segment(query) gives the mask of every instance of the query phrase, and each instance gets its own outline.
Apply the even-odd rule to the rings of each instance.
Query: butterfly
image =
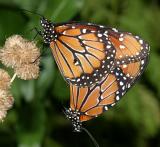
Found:
[[[65,114],[68,119],[71,120],[73,127],[75,132],[81,132],[82,128],[82,122],[87,121],[96,117],[100,115],[104,112],[113,107],[126,93],[135,83],[142,74],[143,73],[148,62],[148,56],[145,57],[145,58],[140,61],[134,62],[129,63],[124,66],[122,63],[117,66],[109,73],[98,83],[90,87],[79,87],[72,84],[70,84],[70,108],[65,110]]]
[[[67,23],[53,23],[42,16],[40,23],[44,30],[40,32],[43,38],[45,43],[49,44],[54,57],[60,71],[66,81],[80,87],[91,86],[101,81],[104,76],[112,71],[116,64],[125,64],[129,63],[134,60],[135,61],[139,61],[143,59],[147,55],[149,51],[149,47],[147,43],[139,37],[126,32],[121,32],[116,29],[90,23],[79,23],[75,22]]]

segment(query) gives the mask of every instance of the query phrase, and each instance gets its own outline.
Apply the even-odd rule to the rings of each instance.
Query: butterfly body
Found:
[[[71,108],[67,109],[66,109],[64,113],[65,113],[66,116],[70,121],[71,119],[72,125],[74,128],[74,132],[81,132],[82,124],[81,120],[80,122],[80,117],[81,113],[77,111],[73,111]]]
[[[55,25],[48,20],[44,18],[41,18],[40,22],[42,27],[43,27],[43,31],[40,32],[41,36],[43,37],[44,43],[49,44],[50,44],[51,41],[55,39],[54,26]]]

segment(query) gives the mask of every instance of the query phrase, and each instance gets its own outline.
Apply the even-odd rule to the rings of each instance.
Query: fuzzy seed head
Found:
[[[10,93],[6,91],[2,90],[0,90],[0,121],[4,121],[3,120],[6,116],[8,110],[13,106],[14,100],[14,99]]]
[[[5,70],[1,69],[0,70],[0,90],[8,90],[10,87],[10,81],[11,79],[9,75]]]
[[[36,63],[34,64],[25,64],[19,67],[17,67],[15,68],[15,72],[20,79],[26,80],[37,79],[39,75],[39,70],[40,72],[39,67]]]
[[[19,35],[14,35],[10,37],[6,40],[4,47],[0,50],[0,59],[5,66],[14,68],[18,66],[20,66],[24,64],[28,64],[34,62],[40,55],[40,51],[38,47],[37,49],[35,42],[31,41],[29,41],[23,38]]]

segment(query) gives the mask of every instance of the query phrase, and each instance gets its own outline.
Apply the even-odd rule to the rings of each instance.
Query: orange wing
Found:
[[[129,83],[131,79],[126,77],[126,76],[122,71],[120,68],[116,68],[111,74],[107,74],[105,78],[102,81],[91,87],[78,87],[74,85],[70,84],[71,97],[70,98],[70,107],[72,111],[80,112],[81,113],[80,117],[80,121],[86,121],[95,117],[99,115],[110,108],[110,107],[114,106],[117,101],[125,94],[127,90],[127,86]]]
[[[100,82],[91,87],[78,87],[71,84],[70,85],[71,96],[70,99],[70,107],[72,111],[80,112],[80,121],[86,121],[95,117],[101,114],[105,111],[109,109],[110,107],[114,106],[131,87],[137,80],[143,72],[148,62],[148,58],[146,56],[146,58],[138,62],[131,63],[122,65],[119,65],[119,67],[116,67],[112,72],[111,70],[111,74],[107,74],[104,79]]]
[[[114,46],[116,50],[115,61],[116,61],[115,64],[116,65],[131,63],[135,62],[139,61],[138,62],[148,57],[150,48],[148,44],[142,39],[138,36],[135,36],[130,33],[124,32],[119,32],[119,31],[115,29],[111,29],[109,30],[108,31],[109,39],[112,43]]]
[[[109,73],[114,61],[115,55],[115,50],[111,42],[108,40],[107,33],[105,30],[98,26],[89,24],[84,25],[80,24],[72,23],[71,24],[67,24],[60,26],[58,26],[54,28],[55,32],[55,34],[57,34],[56,38],[50,44],[51,49],[52,47],[52,52],[55,59],[62,74],[68,82],[70,82],[78,86],[90,86],[99,81],[107,74],[105,73]]]
[[[121,32],[114,28],[113,30],[113,28],[109,30],[108,31],[109,38],[116,50],[115,60],[114,63],[114,67],[120,67],[125,75],[130,78],[132,79],[132,81],[129,85],[129,86],[135,83],[135,82],[140,76],[143,72],[145,68],[147,65],[149,58],[149,54],[150,48],[148,44],[138,36],[135,36],[130,33],[125,32]]]
[[[147,57],[138,62],[132,62],[128,64],[124,64],[120,65],[119,66],[123,72],[126,76],[127,77],[131,79],[130,83],[128,84],[128,88],[129,88],[137,81],[144,71],[148,63],[149,58],[147,55]]]

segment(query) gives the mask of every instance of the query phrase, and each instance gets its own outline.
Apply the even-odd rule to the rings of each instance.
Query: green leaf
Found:
[[[25,18],[23,17],[24,16],[19,14],[21,13],[12,10],[8,8],[9,9],[0,9],[0,18],[3,18],[3,21],[1,21],[0,26],[0,33],[1,31],[0,40],[0,45],[2,45],[4,43],[5,39],[11,35],[16,34],[21,34],[22,31],[24,31],[24,29],[26,22]],[[16,23],[12,23],[15,22],[15,18],[16,19]]]
[[[25,99],[28,103],[29,102],[32,101],[35,97],[35,80],[31,80],[29,81],[25,81],[22,83],[21,84],[20,90],[22,94],[22,95]]]
[[[22,94],[20,90],[22,82],[22,81],[18,79],[14,79],[16,80],[12,83],[11,90],[12,94],[15,100],[15,104],[19,106],[21,105]]]
[[[24,1],[18,0],[14,0],[14,4],[19,6],[19,7],[23,9],[30,10],[30,11],[33,10],[34,12],[38,9],[35,9],[39,6],[36,4],[38,4],[43,0],[33,0],[35,1],[31,0],[22,0]]]
[[[61,143],[58,143],[54,140],[51,138],[47,138],[45,141],[45,145],[43,146],[48,147],[61,147],[63,146],[59,144]]]
[[[19,124],[17,124],[17,133],[18,147],[40,147],[41,145],[44,134],[45,128],[45,120],[46,118],[43,103],[42,103],[39,101],[35,100],[33,104],[32,102],[33,105],[30,105],[28,104],[22,108],[20,109],[24,111],[19,112],[20,114],[19,120]],[[24,119],[25,118],[27,119]]]
[[[49,18],[54,22],[67,21],[74,17],[80,9],[82,7],[83,3],[83,1],[81,0],[78,1],[74,0],[49,0],[48,5],[48,7],[46,11],[46,16],[48,16],[48,18]]]
[[[108,111],[108,114],[106,113],[107,120],[108,119],[112,118],[115,122],[123,123],[124,124],[129,122],[134,125],[135,128],[139,129],[139,131],[143,137],[149,137],[153,136],[157,133],[158,129],[160,126],[160,110],[158,102],[154,96],[152,92],[145,88],[144,86],[136,84],[135,87],[130,90],[123,98],[112,110]]]
[[[146,71],[146,74],[145,74],[147,78],[147,80],[156,90],[159,96],[160,96],[160,83],[157,81],[160,81],[160,72],[159,67],[158,69],[156,65],[159,65],[160,61],[160,56],[154,53],[151,53],[149,64]]]
[[[44,97],[43,96],[48,89],[48,88],[52,87],[53,83],[53,81],[55,74],[55,67],[54,60],[52,56],[48,56],[50,57],[43,57],[42,61],[41,59],[42,63],[42,66],[43,68],[37,81],[37,88],[38,94],[40,97]]]
[[[69,99],[69,94],[70,96],[69,91],[69,84],[67,83],[66,82],[62,77],[62,76],[59,72],[59,70],[56,74],[54,82],[53,90],[52,94],[53,92],[54,97],[58,98],[62,100],[63,99]]]

